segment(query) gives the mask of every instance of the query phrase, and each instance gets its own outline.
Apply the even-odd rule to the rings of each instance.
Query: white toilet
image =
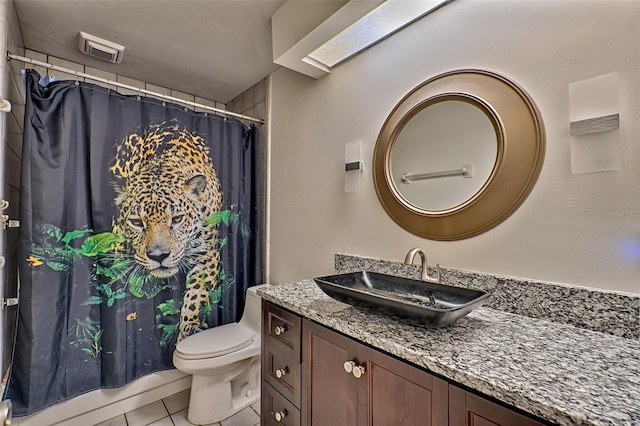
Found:
[[[207,424],[217,422],[258,401],[260,397],[261,299],[256,292],[257,287],[252,287],[247,290],[245,307],[240,322],[223,325],[199,332],[179,342],[173,354],[173,364],[179,370],[193,376],[187,420],[195,424]]]

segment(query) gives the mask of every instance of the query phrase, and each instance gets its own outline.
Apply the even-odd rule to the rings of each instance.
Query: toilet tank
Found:
[[[256,286],[247,289],[246,296],[245,306],[240,323],[254,330],[259,336],[261,329],[261,298],[257,294],[257,289],[264,286],[268,286],[271,284],[264,284]]]

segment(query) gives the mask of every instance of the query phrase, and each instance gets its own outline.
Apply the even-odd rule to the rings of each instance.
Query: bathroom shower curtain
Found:
[[[36,71],[26,71],[26,106],[22,165],[20,249],[20,301],[15,352],[6,396],[13,401],[14,416],[25,415],[93,389],[118,387],[151,372],[172,368],[172,353],[178,341],[200,330],[239,320],[247,287],[261,283],[261,264],[257,183],[257,128],[215,115],[191,111],[183,106],[139,96],[125,96],[107,88],[84,82],[56,81],[43,87]]]

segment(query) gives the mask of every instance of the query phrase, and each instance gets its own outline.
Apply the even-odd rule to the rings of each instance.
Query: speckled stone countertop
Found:
[[[640,342],[571,326],[482,307],[447,327],[435,328],[411,324],[403,320],[360,309],[334,300],[324,294],[311,279],[298,282],[263,287],[257,292],[263,298],[321,324],[443,377],[559,425],[640,425]]]

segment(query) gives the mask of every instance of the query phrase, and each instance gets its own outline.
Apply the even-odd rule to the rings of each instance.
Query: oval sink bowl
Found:
[[[322,291],[332,298],[351,305],[374,309],[387,313],[409,319],[418,323],[436,326],[445,326],[464,316],[481,305],[490,296],[486,292],[461,288],[442,284],[438,284],[377,273],[364,271],[313,278],[315,282]]]

